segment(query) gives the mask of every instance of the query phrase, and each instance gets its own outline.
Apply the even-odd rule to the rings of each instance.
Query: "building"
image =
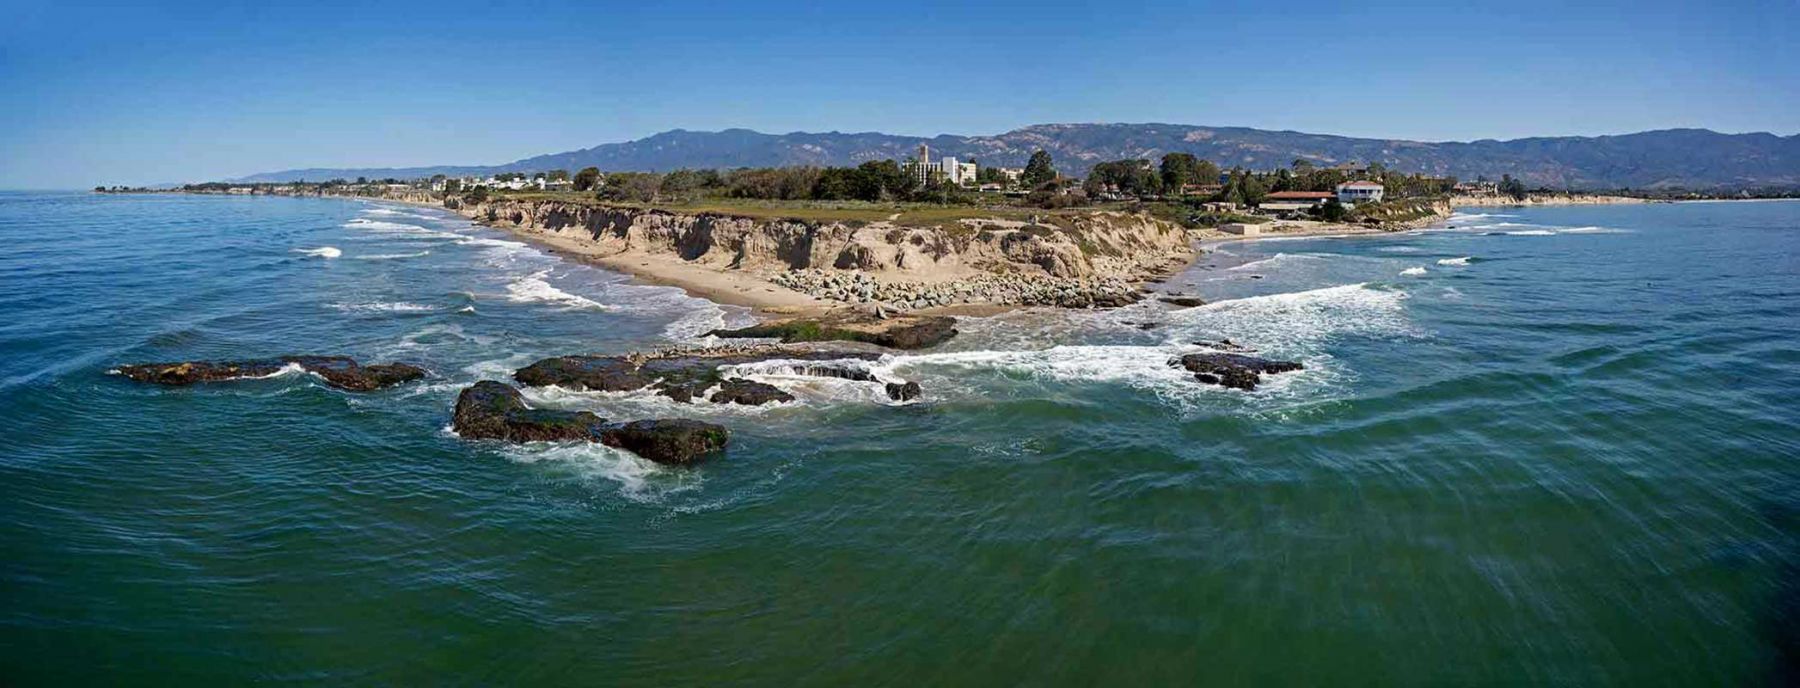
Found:
[[[1483,181],[1457,183],[1452,191],[1458,195],[1477,196],[1498,196],[1498,186],[1495,182]]]
[[[921,185],[927,184],[934,178],[956,185],[971,185],[975,183],[978,171],[975,162],[960,162],[954,157],[946,156],[935,162],[931,160],[928,145],[920,144],[917,158],[908,161],[905,168],[908,173],[914,176]]]
[[[1260,225],[1248,223],[1227,223],[1219,227],[1220,230],[1229,233],[1248,237],[1255,236],[1259,236],[1261,233]]]
[[[1323,204],[1334,196],[1330,192],[1287,191],[1268,193],[1258,205],[1259,209],[1264,211],[1283,212],[1304,211],[1316,206]]]
[[[1010,185],[1015,185],[1019,183],[1024,172],[1024,168],[997,167],[993,169]]]
[[[1385,187],[1379,183],[1363,181],[1355,181],[1341,184],[1336,187],[1338,201],[1347,205],[1352,205],[1363,202],[1380,202],[1383,198]]]

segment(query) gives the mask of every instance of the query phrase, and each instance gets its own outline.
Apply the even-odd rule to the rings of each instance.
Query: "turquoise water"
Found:
[[[1564,684],[1764,684],[1794,680],[1800,602],[1800,203],[1692,204],[1490,211],[1453,218],[1455,229],[1375,237],[1222,244],[1168,287],[1200,292],[1212,306],[973,318],[944,350],[886,360],[887,373],[924,384],[925,403],[897,406],[855,382],[809,383],[794,406],[760,409],[678,406],[662,397],[532,392],[532,402],[626,418],[678,414],[720,421],[734,430],[731,452],[697,470],[667,470],[600,446],[467,444],[445,430],[457,389],[544,356],[679,344],[746,314],[550,257],[438,211],[336,200],[0,193],[0,561],[0,681],[11,685],[293,683],[713,685]],[[121,362],[336,352],[426,366],[431,379],[366,396],[334,391],[302,375],[180,389],[139,386],[105,372]],[[1164,364],[1187,341],[1221,336],[1309,364],[1252,394],[1196,385]]]

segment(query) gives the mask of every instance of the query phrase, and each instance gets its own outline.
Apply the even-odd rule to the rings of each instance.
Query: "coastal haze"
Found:
[[[1226,128],[1163,124],[1051,124],[1027,127],[992,136],[900,136],[871,132],[766,134],[739,128],[716,132],[670,131],[637,140],[527,158],[500,165],[397,168],[314,168],[261,173],[228,180],[235,182],[284,182],[364,177],[412,179],[441,174],[459,176],[595,167],[611,171],[668,171],[683,169],[792,166],[851,166],[874,160],[904,159],[924,143],[941,154],[994,166],[1023,167],[1033,151],[1049,150],[1063,173],[1081,177],[1093,163],[1132,158],[1157,159],[1168,153],[1190,153],[1226,167],[1270,168],[1305,159],[1321,165],[1379,163],[1398,170],[1464,179],[1517,177],[1534,186],[1583,190],[1682,188],[1733,189],[1800,186],[1800,135],[1724,134],[1698,128],[1598,137],[1537,137],[1504,141],[1440,142],[1370,139],[1235,127]]]

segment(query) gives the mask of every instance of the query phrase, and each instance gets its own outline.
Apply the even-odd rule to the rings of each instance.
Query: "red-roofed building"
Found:
[[[1333,198],[1333,194],[1329,192],[1283,191],[1266,194],[1259,205],[1260,209],[1267,211],[1296,211],[1305,210],[1324,203]]]

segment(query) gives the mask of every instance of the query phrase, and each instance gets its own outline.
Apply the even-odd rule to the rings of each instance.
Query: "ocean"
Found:
[[[697,469],[662,468],[616,450],[587,444],[511,446],[460,440],[446,427],[458,389],[552,355],[625,351],[701,342],[708,329],[751,322],[747,313],[558,258],[440,210],[334,199],[0,193],[0,684],[50,684],[1157,685],[1784,684],[1800,674],[1800,202],[1716,203],[1467,210],[1439,229],[1382,236],[1221,243],[1163,288],[1202,295],[1210,304],[969,318],[945,347],[881,360],[883,374],[921,382],[924,401],[899,405],[862,382],[805,380],[796,403],[759,408],[682,405],[654,395],[528,391],[531,403],[623,419],[680,415],[731,428],[731,449]],[[365,395],[332,390],[304,373],[178,389],[136,384],[107,372],[122,363],[292,354],[339,354],[425,366],[428,379]],[[1308,366],[1247,393],[1199,384],[1167,362],[1195,341],[1223,338]]]

